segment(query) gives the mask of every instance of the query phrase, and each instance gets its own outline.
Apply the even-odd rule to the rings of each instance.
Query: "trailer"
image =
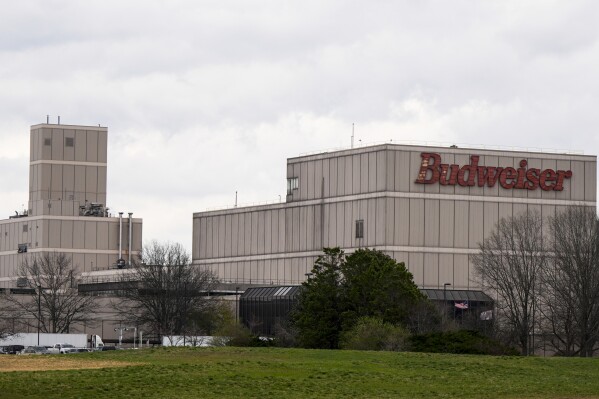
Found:
[[[89,336],[86,334],[75,334],[43,333],[18,333],[4,339],[0,339],[0,346],[18,345],[29,346],[41,346],[52,347],[58,343],[67,343],[72,345],[76,348],[87,348],[98,349],[102,348],[104,344],[100,336],[96,335]]]

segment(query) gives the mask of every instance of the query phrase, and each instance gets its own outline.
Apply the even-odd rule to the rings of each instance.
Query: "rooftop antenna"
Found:
[[[352,150],[354,147],[354,125],[356,124],[352,123],[352,128],[351,145]]]

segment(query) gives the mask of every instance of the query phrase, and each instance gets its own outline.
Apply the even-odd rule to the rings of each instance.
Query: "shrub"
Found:
[[[214,346],[224,346],[247,347],[257,347],[272,346],[272,340],[268,339],[264,339],[256,335],[252,334],[248,328],[241,324],[235,323],[231,323],[224,326],[219,330],[217,335],[213,340]]]
[[[468,330],[457,330],[459,331],[437,332],[419,335],[415,335],[409,338],[409,347],[411,351],[418,352],[452,353],[459,354],[475,354],[498,355],[516,355],[519,353],[513,348],[505,346],[498,341],[483,335],[476,331]]]
[[[361,317],[357,322],[354,327],[349,330],[342,333],[341,341],[340,345],[342,349],[365,350],[371,350],[400,351],[405,349],[406,345],[406,340],[410,334],[403,328],[389,323],[385,323],[382,319],[373,317]]]

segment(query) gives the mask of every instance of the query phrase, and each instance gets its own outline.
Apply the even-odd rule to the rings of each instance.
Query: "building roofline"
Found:
[[[42,128],[49,128],[56,129],[65,128],[69,129],[80,128],[84,130],[88,130],[107,131],[108,129],[107,127],[103,126],[76,125],[62,124],[54,124],[42,123],[40,124],[31,125],[30,129],[32,130]]]
[[[544,158],[571,160],[596,161],[598,155],[587,155],[576,152],[560,152],[553,150],[508,148],[510,147],[484,148],[471,146],[467,147],[454,147],[438,145],[399,144],[385,143],[360,147],[340,149],[296,156],[287,159],[288,164],[335,157],[363,153],[387,150],[406,150],[428,152],[433,151],[451,154],[471,155],[474,151],[484,153],[480,155],[501,156],[521,156],[526,158],[531,157],[540,156]]]

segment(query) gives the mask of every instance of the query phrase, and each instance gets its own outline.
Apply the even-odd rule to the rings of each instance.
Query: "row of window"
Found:
[[[65,140],[65,147],[74,147],[74,138],[72,137],[66,137]],[[52,139],[50,138],[45,138],[44,141],[44,145],[49,146],[51,146],[52,142]]]

